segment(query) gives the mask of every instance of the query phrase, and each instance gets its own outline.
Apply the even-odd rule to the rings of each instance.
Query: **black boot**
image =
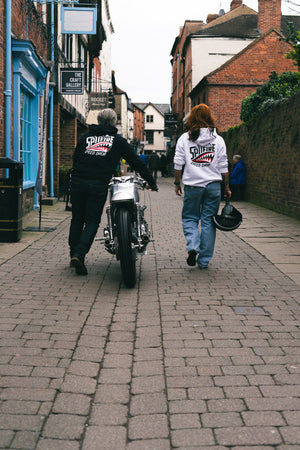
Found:
[[[71,264],[70,262],[71,267],[75,267],[76,274],[79,275],[87,275],[88,273],[87,269],[84,263],[84,256],[82,255],[77,255],[75,254],[71,259]]]

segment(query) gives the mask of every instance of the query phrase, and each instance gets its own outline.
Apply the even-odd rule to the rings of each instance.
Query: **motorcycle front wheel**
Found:
[[[119,255],[121,270],[124,282],[127,288],[131,288],[135,286],[136,280],[136,248],[135,250],[132,234],[132,228],[131,213],[127,209],[121,208],[117,211],[117,231],[119,250]]]

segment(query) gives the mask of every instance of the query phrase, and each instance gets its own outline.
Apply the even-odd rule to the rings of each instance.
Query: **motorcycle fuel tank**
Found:
[[[111,186],[110,191],[110,199],[112,203],[115,202],[121,202],[132,201],[136,203],[139,202],[139,195],[138,190],[135,184],[136,183],[116,183]]]

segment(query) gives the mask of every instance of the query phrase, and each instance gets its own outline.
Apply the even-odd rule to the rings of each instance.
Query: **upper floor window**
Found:
[[[149,123],[153,123],[153,115],[146,115],[146,122]]]

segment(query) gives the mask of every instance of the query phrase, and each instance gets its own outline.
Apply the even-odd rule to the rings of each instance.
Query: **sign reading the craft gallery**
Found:
[[[60,94],[78,95],[82,95],[84,92],[84,69],[78,68],[71,69],[60,69]]]
[[[61,33],[66,34],[96,34],[97,12],[97,7],[67,7],[61,6]]]

